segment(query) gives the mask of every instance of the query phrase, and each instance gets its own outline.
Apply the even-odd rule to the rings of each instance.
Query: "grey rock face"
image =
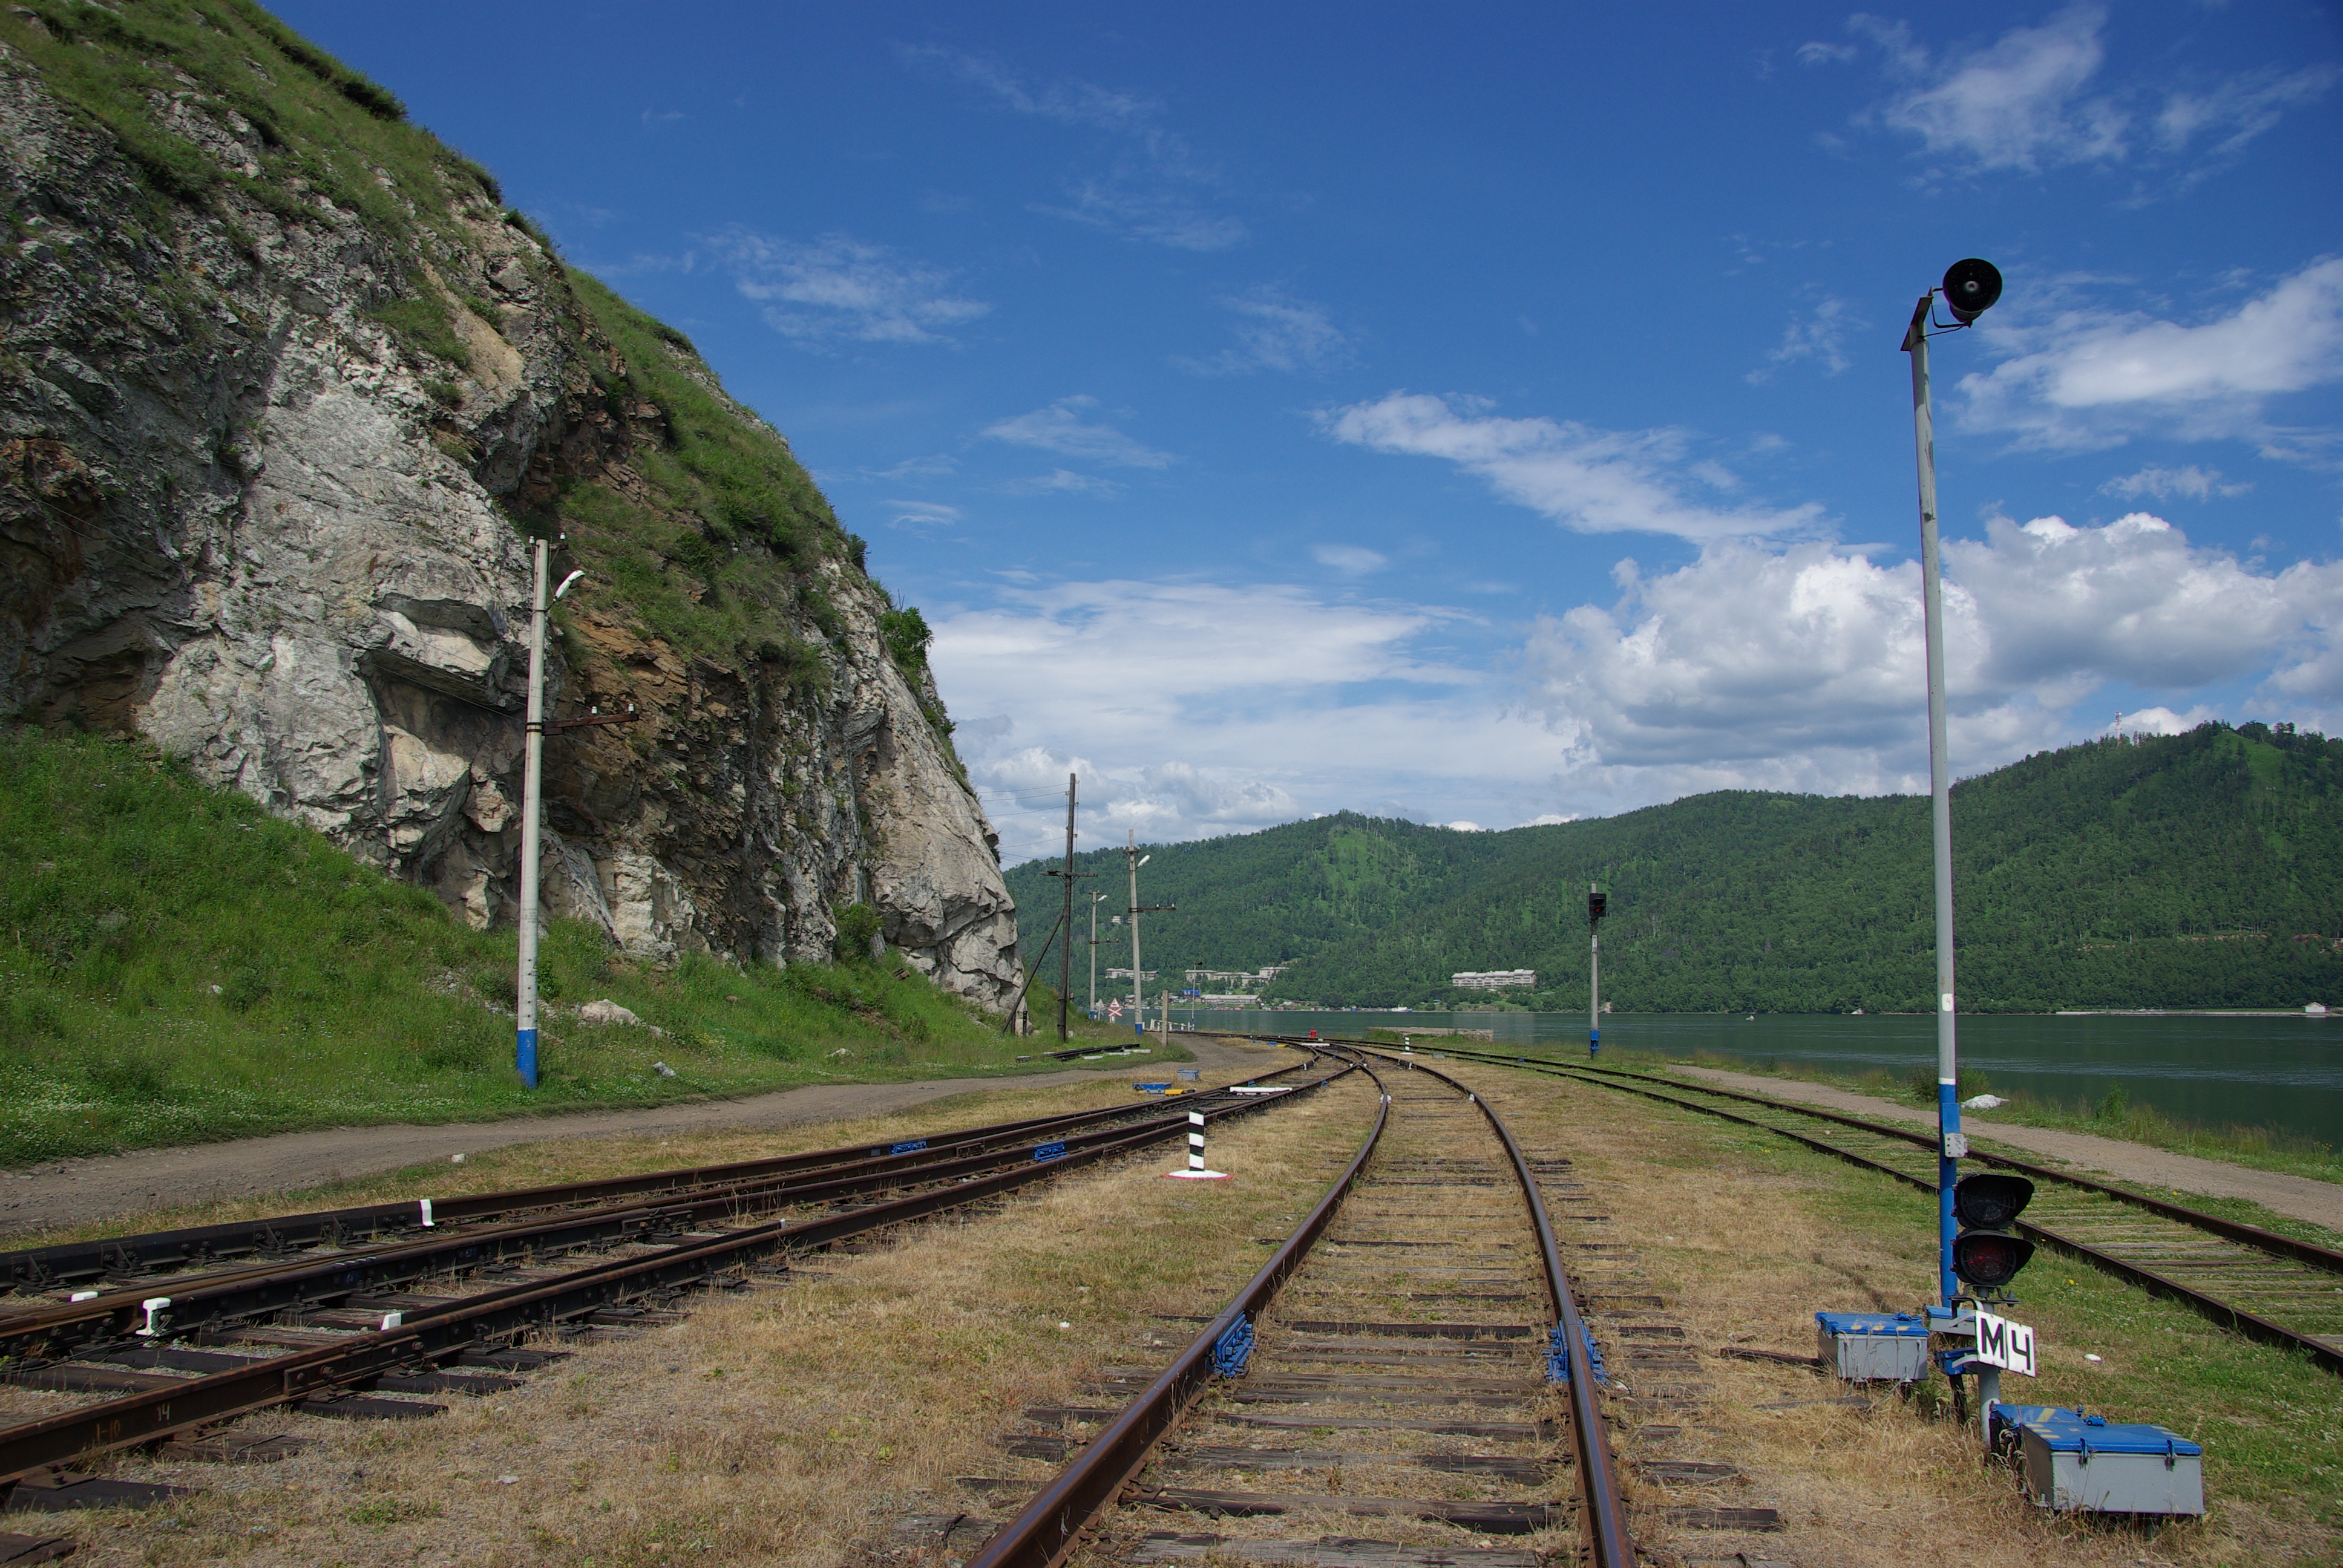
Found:
[[[0,191],[26,238],[0,255],[0,718],[136,732],[388,871],[428,884],[476,925],[510,920],[518,853],[529,547],[498,503],[579,454],[623,472],[628,437],[596,403],[586,357],[613,351],[579,327],[558,264],[483,198],[461,213],[467,246],[434,263],[471,367],[420,372],[371,314],[401,286],[376,236],[319,197],[316,218],[289,222],[228,189],[212,212],[157,208],[106,138],[60,110],[23,62],[0,45]],[[594,921],[630,953],[662,960],[698,950],[769,963],[827,956],[838,906],[860,900],[880,910],[887,938],[949,989],[997,1006],[1018,984],[1013,915],[985,818],[927,713],[941,708],[890,661],[878,625],[886,602],[859,573],[832,559],[821,567],[836,635],[803,628],[830,664],[827,680],[793,683],[749,657],[684,659],[582,590],[565,609],[566,645],[591,649],[591,670],[554,649],[548,706],[636,703],[640,723],[548,738],[547,900],[550,912]],[[236,172],[258,156],[253,127],[175,100],[169,123]]]

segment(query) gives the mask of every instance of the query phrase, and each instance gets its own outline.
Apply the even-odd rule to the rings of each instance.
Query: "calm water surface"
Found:
[[[2280,1016],[2059,1017],[2034,1015],[1972,1015],[1959,1020],[1963,1070],[1982,1070],[1997,1092],[2018,1089],[2046,1099],[2095,1102],[2120,1083],[2133,1101],[2194,1122],[2267,1126],[2343,1144],[2343,1020]],[[1731,1015],[1622,1015],[1604,1019],[1604,1042],[1682,1059],[1704,1050],[1753,1062],[1808,1062],[1852,1075],[1880,1068],[1898,1079],[1936,1060],[1935,1020],[1929,1016]],[[1499,1042],[1584,1050],[1584,1013],[1182,1012],[1173,1015],[1209,1027],[1362,1034],[1371,1028],[1452,1027],[1493,1029]]]

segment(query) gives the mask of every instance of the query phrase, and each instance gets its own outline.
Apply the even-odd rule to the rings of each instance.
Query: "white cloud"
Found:
[[[1830,64],[1845,64],[1856,57],[1858,51],[1854,45],[1812,41],[1799,45],[1795,54],[1800,64],[1810,66]]]
[[[1174,161],[1184,161],[1189,155],[1177,136],[1161,126],[1161,104],[1141,95],[1069,78],[1036,85],[996,58],[939,46],[906,47],[899,52],[907,63],[936,65],[958,80],[989,94],[997,103],[1017,113],[1137,138],[1158,156]]]
[[[1388,564],[1388,558],[1379,552],[1363,547],[1330,544],[1313,546],[1312,556],[1321,563],[1346,576],[1363,576],[1380,570]]]
[[[1976,428],[2019,430],[2029,446],[2084,447],[2118,444],[2135,430],[2157,425],[2195,438],[2261,434],[2261,407],[2268,398],[2343,378],[2343,258],[2315,262],[2223,317],[2193,327],[2137,313],[2118,314],[2078,307],[2060,311],[2041,326],[1997,322],[1986,343],[2021,349],[1989,372],[1970,374],[1960,380],[1966,420]]]
[[[950,505],[915,500],[894,499],[883,503],[892,512],[890,520],[893,525],[920,531],[957,525],[961,516],[960,509]]]
[[[1058,494],[1085,495],[1099,498],[1111,498],[1121,494],[1125,487],[1101,477],[1081,474],[1058,467],[1046,475],[1006,481],[998,487],[1005,493],[1021,495]]]
[[[2167,707],[2159,705],[2142,709],[2120,713],[2099,733],[2103,735],[2144,735],[2170,736],[2183,733],[2217,716],[2210,708],[2200,705],[2182,714]]]
[[[882,469],[859,469],[860,477],[866,479],[918,479],[950,476],[957,470],[957,460],[948,454],[931,454],[908,457]]]
[[[736,228],[710,242],[734,273],[740,294],[751,299],[769,302],[763,315],[769,327],[800,342],[931,343],[950,340],[944,329],[966,324],[989,313],[990,305],[953,294],[950,274],[929,264],[898,260],[888,248],[860,243],[842,234],[827,235],[810,244],[761,236]]]
[[[2175,468],[2150,466],[2126,476],[2110,478],[2099,487],[2100,492],[2133,501],[2145,497],[2160,500],[2177,495],[2202,501],[2214,496],[2231,497],[2243,494],[2252,488],[2249,483],[2226,483],[2219,469],[2206,469],[2192,464]]]
[[[1939,65],[1913,43],[1902,23],[1889,25],[1864,17],[1853,23],[1886,50],[1893,70],[1921,80],[1877,111],[1886,125],[1918,136],[1928,152],[1956,155],[1977,168],[2033,172],[2046,166],[2122,157],[2127,117],[2111,100],[2081,95],[2106,56],[2099,35],[2107,16],[2097,6],[2081,5],[2059,13],[2039,27],[2015,27],[1985,49]]]
[[[2069,6],[2036,26],[2014,26],[1986,47],[1938,58],[1913,38],[1909,25],[1858,14],[1848,28],[1880,49],[1889,75],[1906,85],[1857,120],[1916,136],[1922,151],[1963,172],[2010,171],[2029,174],[2076,165],[2112,166],[2130,160],[2186,169],[2178,184],[2184,188],[2228,161],[2288,111],[2319,97],[2341,74],[2332,65],[2245,71],[2213,82],[2098,84],[2107,55],[2105,7],[2087,4]],[[1853,49],[1811,43],[1798,52],[1807,65],[1848,59]]]
[[[1861,792],[1926,788],[1925,687],[1917,564],[1884,567],[1818,544],[1776,552],[1730,543],[1709,546],[1694,564],[1647,580],[1623,563],[1621,601],[1607,609],[1588,604],[1539,625],[1527,651],[1536,705],[1573,754],[1575,775],[1632,798],[1664,799],[1699,788],[1764,787]],[[2343,706],[2343,566],[2298,565],[2274,574],[2188,543],[2177,528],[2144,513],[2078,529],[2056,518],[1992,523],[1987,540],[1946,544],[1946,642],[1956,769],[1976,773],[2075,735],[2074,707],[2111,683],[2178,694],[2245,678],[2314,721]]]
[[[1071,206],[1036,205],[1034,211],[1067,218],[1125,236],[1189,251],[1207,253],[1232,248],[1250,238],[1249,228],[1238,218],[1212,213],[1175,189],[1137,183],[1121,175],[1076,181],[1067,189]]]
[[[1354,405],[1321,416],[1322,427],[1336,439],[1382,452],[1439,457],[1485,480],[1503,499],[1528,507],[1579,532],[1648,531],[1696,539],[1812,537],[1825,530],[1821,508],[1812,503],[1786,509],[1712,505],[1688,497],[1689,480],[1720,491],[1733,487],[1733,477],[1716,466],[1690,462],[1691,437],[1677,430],[1604,431],[1570,421],[1491,417],[1477,401],[1394,392],[1377,401]]]
[[[1463,832],[1478,832],[1486,830],[1474,821],[1460,819],[1443,824],[1451,830]]]
[[[1456,613],[1414,604],[1332,602],[1298,587],[1097,581],[1041,584],[1008,590],[996,606],[936,615],[931,658],[944,697],[962,720],[955,737],[978,784],[1004,799],[1021,789],[1061,789],[1070,762],[1079,759],[1085,829],[1172,839],[1262,827],[1317,811],[1354,808],[1436,820],[1461,807],[1525,816],[1561,753],[1534,723],[1500,714],[1480,673],[1419,656],[1415,641],[1458,620]],[[1003,826],[1004,853],[1048,853],[1048,808],[1039,805]]]
[[[1851,311],[1846,302],[1835,297],[1825,297],[1805,314],[1794,319],[1786,326],[1782,342],[1767,353],[1765,366],[1748,373],[1745,378],[1753,384],[1762,384],[1770,379],[1774,369],[1809,357],[1821,363],[1826,375],[1835,376],[1850,368],[1852,362],[1845,350],[1845,337],[1849,330],[1866,330],[1869,323]]]
[[[1350,337],[1333,324],[1323,307],[1293,298],[1272,287],[1262,287],[1242,297],[1225,297],[1219,303],[1239,316],[1238,346],[1204,359],[1175,356],[1172,363],[1194,374],[1212,376],[1247,374],[1262,370],[1317,373],[1348,365],[1353,356]]]
[[[1192,192],[1216,185],[1215,174],[1200,161],[1185,138],[1164,124],[1162,105],[1141,95],[1069,79],[1037,85],[998,59],[939,46],[903,48],[900,56],[909,64],[937,67],[1015,113],[1114,136],[1129,148],[1108,173],[1071,180],[1068,186],[1069,206],[1037,206],[1033,210],[1084,223],[1130,238],[1201,253],[1226,249],[1245,242],[1250,233],[1242,221],[1210,211]]]
[[[1084,394],[1061,399],[1041,409],[997,422],[982,430],[985,437],[1011,444],[1044,450],[1080,460],[1116,467],[1161,469],[1177,460],[1173,455],[1151,448],[1109,425],[1086,421],[1082,413],[1098,406],[1096,399]]]
[[[2200,93],[2179,89],[2169,94],[2153,126],[2159,145],[2173,151],[2185,151],[2201,136],[2207,138],[2211,155],[2234,155],[2254,137],[2273,127],[2286,110],[2320,96],[2339,75],[2332,65],[2319,65],[2285,73],[2273,69],[2237,75]]]

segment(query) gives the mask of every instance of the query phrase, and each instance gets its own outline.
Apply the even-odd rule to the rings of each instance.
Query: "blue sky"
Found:
[[[1080,770],[1090,842],[1232,832],[1342,808],[1487,827],[1598,814],[1725,786],[1864,792],[1926,787],[1913,458],[1903,320],[1951,260],[1989,256],[2009,278],[2002,305],[1935,349],[1957,773],[2107,730],[2262,718],[2343,731],[2343,32],[2331,7],[2306,4],[2006,6],[1882,10],[1810,6],[333,5],[304,0],[279,14],[404,96],[416,118],[488,166],[577,264],[690,334],[735,393],[785,430],[889,585],[935,625],[937,673],[1011,859],[1049,851],[1050,794]]]

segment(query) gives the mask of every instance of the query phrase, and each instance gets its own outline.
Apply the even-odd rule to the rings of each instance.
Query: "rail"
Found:
[[[411,1364],[443,1362],[486,1340],[506,1338],[656,1291],[687,1288],[775,1251],[817,1247],[978,1201],[1182,1136],[1188,1127],[1184,1112],[1077,1147],[1055,1150],[1056,1140],[992,1159],[1002,1170],[960,1177],[922,1191],[836,1214],[749,1225],[719,1237],[692,1239],[645,1256],[597,1262],[547,1280],[527,1282],[459,1298],[332,1344],[197,1377],[0,1429],[0,1488],[10,1487],[30,1472],[160,1441],[258,1410],[325,1395]],[[1296,1100],[1339,1073],[1298,1086],[1293,1093],[1238,1100],[1207,1112],[1216,1119],[1247,1114]]]
[[[1438,1054],[1611,1088],[1766,1131],[1934,1194],[1936,1181],[1825,1140],[1685,1096],[1694,1094],[1749,1104],[1933,1150],[1926,1135],[1818,1108],[1618,1070],[1488,1052],[1458,1050],[1443,1043]],[[2083,1261],[2152,1292],[2181,1302],[2218,1324],[2258,1342],[2304,1354],[2322,1370],[2343,1375],[2343,1350],[2327,1338],[2298,1331],[2250,1308],[2035,1219],[2020,1218],[2014,1225],[2019,1233]],[[2110,1184],[2008,1157],[1973,1151],[1972,1159],[2150,1211],[2163,1218],[2316,1270],[2343,1272],[2343,1252]]]
[[[1214,1354],[1234,1331],[1253,1324],[1325,1231],[1376,1151],[1390,1120],[1392,1094],[1366,1059],[1393,1060],[1347,1041],[1328,1045],[1291,1040],[1281,1042],[1354,1057],[1377,1087],[1379,1101],[1373,1123],[1354,1158],[1267,1263],[1156,1379],[968,1561],[967,1568],[1056,1568],[1083,1533],[1142,1468],[1156,1443],[1182,1416],[1212,1377]],[[1419,1062],[1405,1061],[1463,1096],[1481,1111],[1505,1151],[1538,1239],[1541,1261],[1568,1370],[1569,1399],[1582,1500],[1581,1518],[1594,1568],[1634,1568],[1636,1561],[1601,1414],[1591,1340],[1576,1308],[1534,1171],[1495,1109],[1469,1087]]]

